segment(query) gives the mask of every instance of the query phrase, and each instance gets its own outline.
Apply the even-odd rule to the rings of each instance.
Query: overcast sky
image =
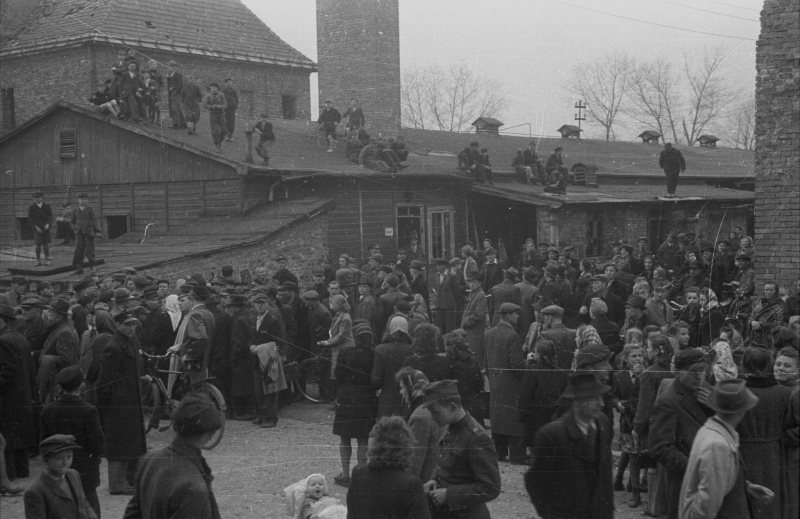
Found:
[[[615,50],[624,51],[639,61],[665,55],[680,63],[685,52],[698,53],[706,46],[724,45],[728,56],[725,66],[729,77],[749,95],[755,90],[755,45],[760,31],[759,14],[764,2],[759,0],[455,0],[400,0],[401,68],[433,64],[468,63],[478,71],[504,82],[510,103],[500,117],[508,127],[531,122],[534,134],[553,135],[561,124],[573,124],[575,98],[564,89],[574,67]],[[317,61],[315,0],[242,0],[245,4],[284,40],[313,60]],[[312,76],[312,111],[316,114],[317,96],[316,75]],[[638,124],[620,132],[622,138],[628,139],[640,132]],[[599,126],[588,126],[588,137],[598,137],[601,133]]]

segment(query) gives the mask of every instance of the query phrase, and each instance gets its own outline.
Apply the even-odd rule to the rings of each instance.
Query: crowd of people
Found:
[[[498,463],[530,465],[524,483],[541,517],[613,516],[615,491],[630,493],[628,504],[654,517],[711,517],[749,502],[755,518],[798,516],[798,342],[800,315],[798,293],[787,296],[775,282],[766,281],[757,295],[752,267],[753,241],[735,228],[727,240],[709,244],[703,235],[674,234],[653,254],[644,237],[634,246],[617,241],[610,258],[576,260],[572,250],[527,240],[520,255],[509,257],[501,243],[463,244],[460,258],[436,260],[433,274],[417,236],[391,260],[372,244],[365,264],[346,254],[313,273],[313,281],[302,288],[286,257],[277,257],[275,273],[259,266],[251,283],[237,279],[230,264],[208,281],[200,272],[177,279],[155,278],[128,268],[102,278],[93,272],[73,285],[70,293],[55,294],[51,284],[15,277],[1,301],[0,428],[4,444],[0,488],[7,493],[23,492],[12,481],[28,475],[28,459],[37,445],[47,465],[41,481],[50,489],[72,457],[84,500],[99,518],[99,458],[108,458],[109,492],[133,496],[126,517],[161,517],[157,504],[169,499],[170,483],[163,479],[159,455],[147,454],[139,381],[152,367],[143,355],[177,355],[170,368],[187,373],[164,380],[176,399],[183,398],[170,455],[187,458],[187,476],[208,483],[211,469],[199,462],[198,442],[219,427],[209,403],[186,390],[189,364],[212,378],[228,403],[226,416],[267,430],[277,426],[281,409],[295,398],[282,367],[316,355],[326,359],[322,395],[335,399],[333,432],[339,439],[341,470],[333,482],[348,487],[347,517],[385,517],[389,506],[423,517],[489,517],[485,504],[499,496],[502,482]],[[200,517],[212,517],[215,505],[210,485],[204,483],[195,501],[184,503]],[[43,484],[26,490],[26,517],[46,517]],[[324,494],[324,478],[300,485],[319,501]],[[615,474],[611,450],[615,422],[620,455]],[[76,487],[74,475],[59,480]]]
[[[520,182],[528,185],[543,186],[544,192],[558,194],[566,194],[567,184],[574,183],[563,161],[563,150],[562,146],[557,146],[545,162],[538,158],[536,151],[536,142],[531,141],[526,149],[518,148],[511,162],[511,166]],[[457,154],[458,169],[469,173],[475,176],[476,181],[483,183],[494,184],[492,166],[488,148],[481,148],[479,141],[472,141],[469,146]]]

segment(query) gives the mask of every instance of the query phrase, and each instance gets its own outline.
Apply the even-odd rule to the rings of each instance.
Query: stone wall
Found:
[[[358,99],[365,113],[366,123],[369,129],[381,131],[396,131],[400,129],[400,69],[399,14],[398,0],[317,0],[317,36],[320,103],[329,97],[342,114],[353,96]]]
[[[759,282],[774,279],[785,286],[793,286],[800,275],[800,44],[800,0],[766,0],[761,15],[761,32],[757,46],[755,198],[755,222],[756,271]]]

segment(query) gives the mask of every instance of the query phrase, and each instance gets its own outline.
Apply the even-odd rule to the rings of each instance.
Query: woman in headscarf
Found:
[[[335,376],[339,385],[336,401],[336,409],[332,433],[340,437],[339,447],[342,471],[333,481],[342,486],[348,486],[350,481],[350,462],[352,454],[352,438],[357,440],[357,460],[359,465],[365,464],[369,433],[374,424],[377,411],[377,396],[371,380],[371,373],[374,361],[374,336],[368,321],[358,318],[353,327],[354,343],[350,345],[342,347],[336,366]]]
[[[779,296],[779,286],[777,282],[773,281],[768,281],[764,283],[762,296],[754,307],[748,324],[750,341],[751,346],[759,346],[764,348],[768,348],[772,347],[772,341],[771,332],[772,328],[783,325],[785,305]]]
[[[407,357],[403,363],[403,367],[409,366],[417,370],[422,371],[430,382],[434,382],[447,379],[449,369],[449,364],[446,358],[437,355],[437,344],[439,331],[436,326],[429,324],[422,324],[417,329],[412,347],[414,355]]]
[[[711,369],[714,378],[717,383],[723,380],[738,378],[738,369],[734,360],[730,345],[726,340],[716,339],[711,343],[711,348],[714,352],[714,360]]]
[[[543,426],[552,421],[560,397],[568,385],[568,371],[560,368],[557,363],[554,342],[543,339],[537,342],[533,354],[534,364],[529,365],[523,377],[518,402],[519,420],[523,425],[523,444],[533,449],[535,433]]]
[[[446,378],[458,381],[458,389],[462,402],[462,407],[482,425],[484,418],[479,401],[479,395],[484,389],[484,378],[479,365],[473,353],[465,339],[459,335],[451,333],[446,335],[444,340],[446,355],[449,365],[449,371]]]

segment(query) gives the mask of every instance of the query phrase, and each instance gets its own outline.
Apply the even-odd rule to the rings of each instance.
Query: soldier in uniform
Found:
[[[489,519],[490,514],[486,504],[498,497],[501,489],[501,481],[496,451],[489,435],[463,408],[458,391],[458,383],[454,380],[444,380],[430,384],[424,388],[425,401],[420,406],[429,410],[435,423],[441,427],[446,427],[446,433],[439,443],[439,459],[433,478],[422,486],[428,496],[433,518],[464,519]]]

